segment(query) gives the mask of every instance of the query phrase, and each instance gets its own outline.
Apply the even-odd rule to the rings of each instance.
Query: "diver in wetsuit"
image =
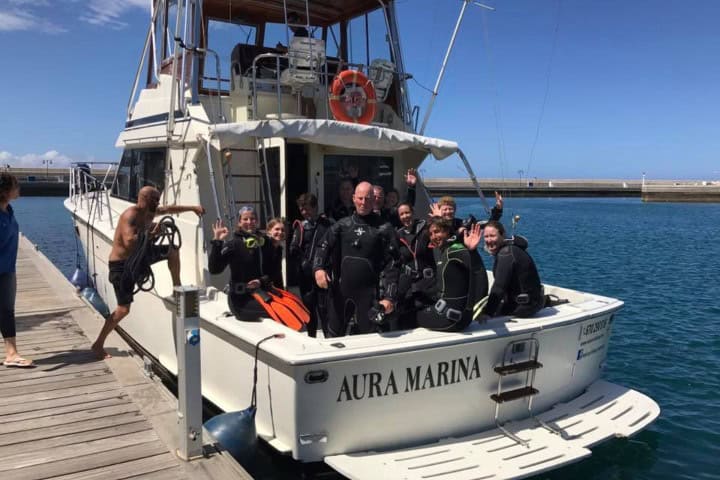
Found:
[[[433,290],[435,283],[435,263],[432,250],[429,246],[428,221],[423,219],[414,218],[414,209],[409,203],[401,203],[397,208],[399,218],[402,226],[398,228],[396,234],[399,242],[400,270],[398,284],[398,301],[397,310],[400,329],[410,329],[417,326],[415,316],[418,306],[430,303],[433,299],[427,294]]]
[[[393,312],[397,289],[397,270],[394,257],[397,253],[397,245],[393,228],[389,223],[383,223],[379,217],[372,212],[374,202],[372,184],[362,181],[356,188],[353,197],[356,212],[350,216],[342,219],[332,226],[317,251],[314,261],[314,274],[317,285],[324,290],[331,286],[335,314],[330,316],[328,327],[330,336],[344,336],[354,327],[358,333],[370,333],[378,330],[378,321],[382,320],[382,313],[387,314]],[[333,263],[335,267],[332,271],[335,282],[331,284],[329,274]],[[332,262],[333,257],[338,258],[337,262]],[[356,325],[351,324],[354,317]]]
[[[294,222],[292,238],[289,249],[289,258],[298,273],[299,284],[302,301],[310,312],[310,320],[306,327],[309,337],[316,337],[319,318],[327,316],[319,313],[318,308],[325,310],[327,303],[327,292],[321,290],[315,284],[313,269],[313,261],[316,250],[325,237],[333,222],[324,215],[318,215],[318,204],[317,197],[311,193],[304,193],[297,198],[297,206],[304,220]],[[321,327],[325,336],[329,337],[326,322],[322,322]]]
[[[228,305],[234,316],[240,320],[255,320],[266,315],[266,311],[255,299],[252,294],[256,289],[260,288],[269,276],[274,276],[281,264],[281,258],[277,257],[275,248],[269,238],[257,231],[257,214],[251,206],[245,206],[240,209],[240,214],[236,230],[228,240],[229,229],[219,219],[213,227],[214,235],[208,261],[208,268],[211,274],[221,274],[226,267],[230,266],[230,282],[228,286]]]
[[[487,295],[488,287],[487,275],[481,258],[476,249],[480,242],[482,227],[479,223],[474,224],[466,231],[462,242],[451,236],[452,225],[447,219],[433,218],[430,223],[429,230],[430,239],[437,269],[434,293],[434,302],[417,312],[417,326],[439,331],[462,331],[472,322],[475,303]]]
[[[505,230],[502,224],[496,221],[491,221],[484,227],[485,250],[496,258],[493,268],[494,280],[487,303],[483,310],[484,316],[478,321],[483,321],[489,316],[509,315],[519,317],[528,317],[532,316],[545,306],[544,290],[534,261],[526,251],[528,244],[527,240],[520,236],[515,236],[509,239],[505,239]]]
[[[402,224],[399,217],[398,210],[399,193],[396,189],[392,189],[387,194],[387,198],[383,187],[379,185],[373,185],[373,191],[375,199],[374,212],[378,214],[383,221],[390,222],[394,228],[400,228]],[[406,197],[403,203],[409,204],[412,208],[414,206],[416,197],[417,171],[411,168],[407,172],[405,176],[407,191]],[[392,198],[392,201],[387,201]]]
[[[437,203],[432,205],[430,215],[433,217],[441,217],[450,221],[452,226],[451,234],[457,236],[460,241],[463,233],[469,224],[474,223],[474,217],[470,216],[470,222],[455,217],[457,204],[452,196],[444,196],[439,199]],[[504,201],[502,195],[496,191],[495,194],[496,205],[491,209],[489,220],[499,221],[502,216]]]

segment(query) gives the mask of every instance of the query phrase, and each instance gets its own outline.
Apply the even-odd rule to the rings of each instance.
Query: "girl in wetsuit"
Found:
[[[226,267],[230,266],[230,281],[228,285],[228,302],[231,312],[240,320],[254,320],[266,315],[265,309],[252,297],[252,292],[261,287],[266,278],[279,270],[281,263],[271,240],[257,230],[257,214],[251,206],[243,206],[241,210],[236,230],[231,236],[229,230],[220,219],[213,226],[214,235],[209,256],[208,267],[211,274],[221,274]]]
[[[448,219],[436,218],[431,219],[429,230],[430,240],[436,265],[436,277],[433,302],[417,313],[417,326],[439,331],[462,331],[472,322],[475,302],[487,295],[488,286],[487,275],[480,256],[476,250],[481,238],[481,225],[476,223],[466,231],[462,241],[451,235],[452,224]]]
[[[266,229],[266,233],[272,242],[274,259],[273,264],[273,271],[268,273],[272,281],[273,285],[279,288],[283,288],[282,268],[281,261],[282,260],[286,236],[285,224],[282,218],[277,217],[268,221]]]

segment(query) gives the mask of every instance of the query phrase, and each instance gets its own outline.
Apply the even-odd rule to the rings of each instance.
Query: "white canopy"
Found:
[[[437,160],[441,160],[459,151],[458,143],[450,141],[428,137],[377,126],[351,123],[331,120],[289,119],[281,120],[263,120],[217,125],[209,131],[219,139],[222,148],[230,148],[241,145],[247,137],[279,137],[299,139],[318,144],[355,149],[378,151],[391,151],[413,149],[431,153]]]

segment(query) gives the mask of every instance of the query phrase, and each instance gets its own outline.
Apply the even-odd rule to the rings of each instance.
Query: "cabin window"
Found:
[[[229,91],[230,71],[233,52],[236,46],[254,46],[256,41],[256,28],[250,25],[235,23],[220,19],[210,18],[208,22],[208,48],[217,52],[220,62],[220,87],[222,91]],[[215,92],[218,88],[217,77],[216,57],[211,54],[206,54],[203,63],[202,87]]]
[[[155,149],[129,149],[124,151],[116,176],[112,191],[112,196],[136,203],[139,190],[144,186],[153,186],[161,192],[164,190],[165,176],[166,149],[157,148]]]
[[[341,179],[350,176],[350,172],[357,169],[357,181],[367,181],[375,185],[380,185],[386,190],[393,188],[393,157],[379,156],[337,155],[325,155],[324,160],[324,205],[326,209],[334,202],[338,195],[338,187]]]

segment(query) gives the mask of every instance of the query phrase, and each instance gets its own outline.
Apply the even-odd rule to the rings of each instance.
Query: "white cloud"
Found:
[[[64,28],[46,19],[40,17],[27,10],[16,8],[2,10],[5,6],[0,3],[0,32],[5,31],[32,31],[46,33],[61,33],[67,31]],[[18,3],[18,0],[11,0],[11,3]]]
[[[60,7],[65,4],[65,9],[75,15],[80,12],[79,20],[93,25],[121,29],[128,25],[122,19],[127,13],[135,9],[143,9],[149,12],[151,0],[67,0],[52,2],[45,0],[0,0],[0,32],[7,31],[29,31],[45,33],[62,33],[67,32],[67,25],[60,25],[56,21],[59,16]]]
[[[50,150],[42,154],[31,153],[20,155],[15,155],[7,151],[0,151],[0,166],[9,165],[16,168],[42,167],[46,165],[44,161],[52,162],[48,165],[52,168],[62,168],[67,167],[75,160],[54,150]]]
[[[93,25],[104,26],[108,26],[112,28],[119,29],[126,27],[128,23],[122,22],[121,17],[129,11],[136,8],[141,8],[149,11],[150,7],[150,0],[87,0],[87,11],[80,16],[81,20]]]

